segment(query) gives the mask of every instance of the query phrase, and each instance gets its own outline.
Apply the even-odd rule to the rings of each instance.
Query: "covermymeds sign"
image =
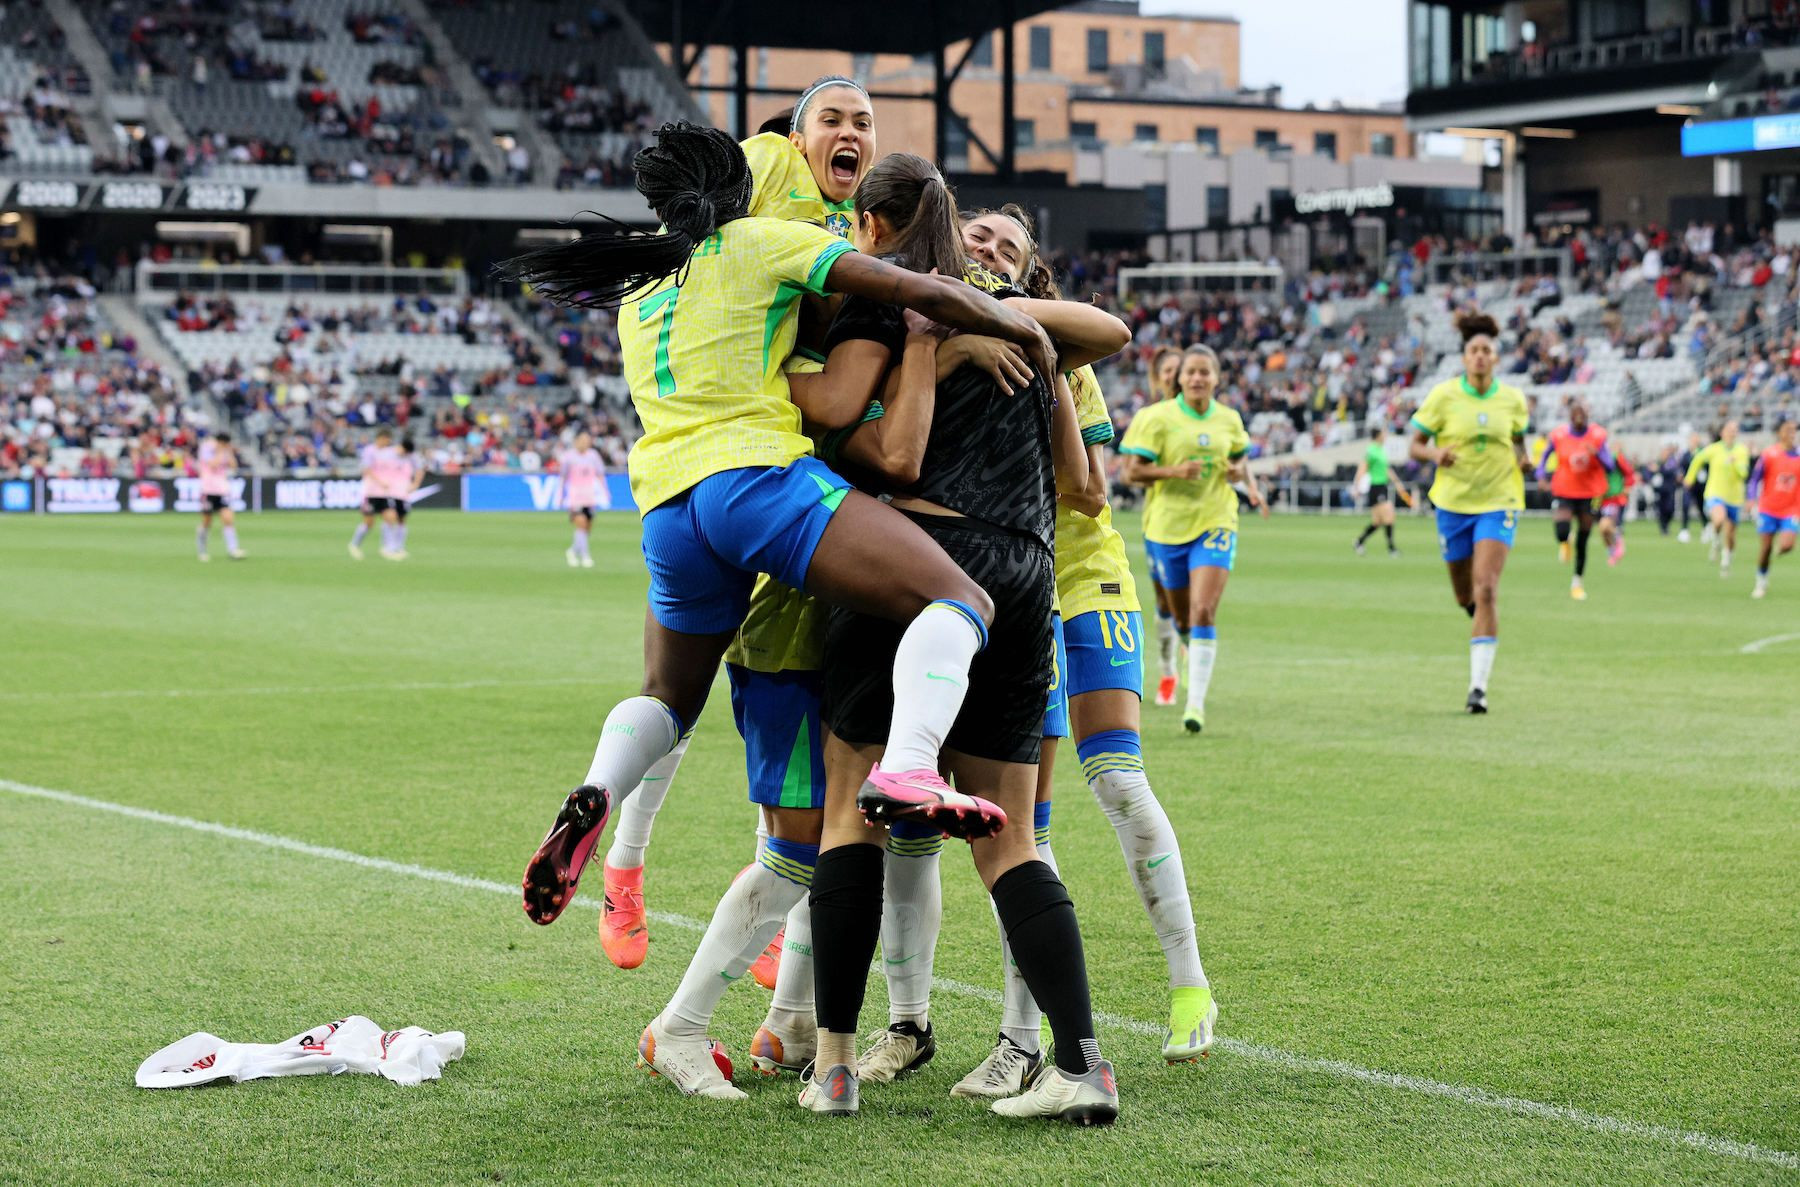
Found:
[[[1769,115],[1744,119],[1686,124],[1681,131],[1681,154],[1688,157],[1786,149],[1800,147],[1800,115]]]
[[[1353,213],[1357,210],[1392,207],[1395,203],[1394,191],[1387,181],[1372,186],[1303,191],[1294,195],[1295,212],[1300,215],[1333,212]]]

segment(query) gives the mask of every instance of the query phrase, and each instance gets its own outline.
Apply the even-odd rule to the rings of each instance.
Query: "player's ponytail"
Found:
[[[665,225],[661,233],[646,233],[609,219],[616,226],[593,231],[576,240],[531,251],[500,264],[496,270],[503,278],[530,285],[552,302],[582,308],[611,307],[684,270],[698,245],[724,224],[747,215],[753,180],[741,147],[724,132],[680,121],[664,125],[655,133],[657,142],[635,156],[636,187]]]
[[[853,200],[858,217],[873,215],[881,216],[896,233],[884,247],[887,253],[896,256],[911,270],[961,278],[966,267],[954,198],[937,168],[928,160],[912,154],[896,153],[883,158],[868,171],[857,190]]]

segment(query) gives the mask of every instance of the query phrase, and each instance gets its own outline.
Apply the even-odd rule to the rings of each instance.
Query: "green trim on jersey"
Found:
[[[850,243],[841,241],[824,248],[810,270],[806,282],[808,290],[817,295],[829,295],[824,286],[832,265],[841,255],[856,250]]]
[[[1492,379],[1489,389],[1485,392],[1477,392],[1469,381],[1467,375],[1459,376],[1459,382],[1463,391],[1470,396],[1477,399],[1487,399],[1493,396],[1499,389],[1501,384],[1497,376]]]
[[[1195,411],[1184,397],[1178,395],[1175,400],[1180,409],[1191,418],[1197,420],[1205,420],[1210,418],[1217,404],[1216,398],[1209,399],[1207,409],[1204,413]]]
[[[1104,445],[1113,440],[1115,435],[1111,423],[1100,423],[1083,430],[1081,435],[1084,443],[1088,445]]]

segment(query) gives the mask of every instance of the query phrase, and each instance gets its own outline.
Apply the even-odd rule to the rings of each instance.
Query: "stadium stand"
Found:
[[[7,5],[0,12],[0,147],[7,169],[30,173],[45,171],[88,171],[94,156],[86,126],[75,110],[74,97],[90,94],[90,79],[68,51],[66,35],[40,3],[21,2]]]

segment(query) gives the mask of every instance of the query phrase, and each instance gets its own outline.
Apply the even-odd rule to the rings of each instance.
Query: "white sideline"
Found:
[[[1789,641],[1800,640],[1800,633],[1790,633],[1768,637],[1751,642],[1740,648],[1740,654],[1757,654],[1770,647]]]
[[[1294,1070],[1451,1100],[1474,1107],[1543,1120],[1562,1122],[1599,1133],[1686,1147],[1717,1156],[1790,1169],[1800,1169],[1800,1154],[1759,1146],[1753,1143],[1495,1093],[1481,1088],[1361,1067],[1344,1061],[1314,1057],[1247,1041],[1220,1037],[1217,1048],[1237,1056]],[[88,797],[0,778],[0,791],[104,812],[375,870],[518,898],[519,886],[308,843],[300,840]],[[1106,1027],[1160,1038],[1163,1027],[1138,1019],[1097,1011],[1095,1020]],[[933,987],[952,994],[995,1003],[1002,999],[999,991],[938,976]],[[680,914],[650,910],[650,919],[698,934],[707,924]],[[580,894],[572,905],[598,910],[599,901]]]
[[[84,700],[185,698],[189,697],[318,695],[352,692],[425,691],[580,685],[598,684],[593,677],[546,677],[519,680],[486,679],[434,682],[390,682],[309,686],[290,686],[91,690],[59,691],[55,690],[0,692],[0,701]]]

